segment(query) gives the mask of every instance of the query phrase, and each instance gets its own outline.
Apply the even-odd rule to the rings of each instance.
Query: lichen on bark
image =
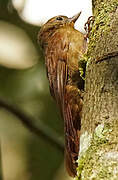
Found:
[[[113,141],[114,136],[114,132],[117,137],[118,133],[117,128],[115,128],[110,125],[106,123],[107,124],[101,124],[97,126],[92,136],[90,135],[89,136],[87,135],[89,137],[91,136],[91,141],[86,150],[86,151],[81,152],[79,157],[78,160],[78,166],[77,171],[78,177],[77,175],[76,180],[101,180],[99,179],[107,180],[111,179],[113,180],[117,180],[118,174],[118,165],[117,167],[118,161],[118,146],[114,150],[114,143],[117,143],[118,138],[117,138],[114,140]]]
[[[103,59],[109,56],[112,56],[112,54],[118,54],[118,30],[117,32],[118,24],[118,1],[116,0],[97,0],[99,1],[93,0],[93,4],[94,6],[93,10],[95,18],[90,35],[90,40],[87,53],[88,59],[90,58],[97,61],[101,59]]]
[[[81,125],[80,150],[79,155],[77,173],[78,171],[78,177],[75,179],[84,180],[118,180],[118,0],[93,0],[93,10],[95,18],[89,38],[88,51],[83,57],[85,56],[87,60],[87,64],[85,80],[84,105],[83,105]],[[84,148],[84,142],[87,145]],[[88,145],[86,142],[88,137]],[[82,145],[81,140],[84,140]]]

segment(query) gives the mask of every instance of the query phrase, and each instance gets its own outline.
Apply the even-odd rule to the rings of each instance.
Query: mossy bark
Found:
[[[78,175],[77,179],[84,180],[118,180],[118,0],[93,0],[93,11],[95,18],[90,35],[90,39],[88,47],[87,55],[86,55],[88,59],[87,66],[85,82],[85,90],[83,112],[81,125],[82,127],[80,141],[80,149],[78,161],[78,169],[77,171]]]

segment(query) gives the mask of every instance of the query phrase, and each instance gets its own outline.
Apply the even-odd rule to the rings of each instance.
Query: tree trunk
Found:
[[[90,33],[88,49],[87,56],[87,65],[85,85],[84,105],[83,110],[82,123],[82,127],[80,141],[80,149],[78,161],[78,179],[85,180],[117,180],[118,178],[118,0],[92,0],[93,8],[93,12],[95,19]]]

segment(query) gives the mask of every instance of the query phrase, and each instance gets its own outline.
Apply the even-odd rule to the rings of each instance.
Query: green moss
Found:
[[[108,1],[106,0],[103,2],[99,2],[99,5],[96,6],[98,7],[94,9],[94,14],[95,18],[94,22],[92,26],[92,29],[90,33],[89,40],[90,40],[88,46],[88,50],[86,55],[86,59],[87,61],[91,59],[94,59],[94,54],[97,54],[95,50],[96,46],[96,42],[97,44],[100,39],[100,38],[104,38],[105,40],[105,37],[109,34],[112,29],[112,27],[110,25],[111,22],[113,17],[112,16],[113,13],[115,12],[118,5],[118,1],[116,0],[112,0]],[[103,52],[103,49],[102,50]]]
[[[94,59],[94,55],[96,54],[95,47],[96,49],[96,45],[102,36],[102,38],[104,38],[109,34],[112,29],[112,27],[110,25],[112,18],[111,14],[115,11],[118,5],[118,1],[116,0],[112,0],[109,2],[107,1],[100,3],[99,8],[96,8],[94,11],[95,20],[94,21],[92,24],[92,28],[89,36],[88,50],[87,51],[82,57],[79,61],[79,68],[80,74],[83,79],[85,79],[86,64],[92,60]]]
[[[105,125],[98,125],[98,126],[95,130],[95,131],[91,140],[91,144],[90,145],[86,151],[84,153],[80,154],[80,156],[78,160],[78,164],[77,173],[78,180],[85,179],[81,177],[83,172],[87,174],[91,174],[92,170],[93,170],[93,166],[95,166],[95,161],[97,162],[100,156],[99,149],[104,149],[104,148],[109,142],[107,136],[111,130],[110,126],[107,124]],[[99,173],[99,178],[100,176],[102,177],[105,172],[106,175],[105,171],[102,171],[102,168]],[[97,164],[98,167],[96,168],[100,168],[100,164]],[[84,176],[87,177],[87,176],[88,175]]]
[[[82,58],[81,56],[81,60],[80,58],[78,64],[80,75],[84,81],[85,79],[85,74],[86,70],[87,58],[86,54],[83,54]]]

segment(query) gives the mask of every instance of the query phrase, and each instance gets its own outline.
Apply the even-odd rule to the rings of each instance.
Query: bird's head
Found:
[[[80,11],[79,13],[70,18],[69,18],[66,16],[61,16],[63,15],[56,16],[47,21],[41,28],[39,33],[38,35],[38,39],[39,41],[45,39],[43,38],[48,38],[45,36],[51,35],[49,34],[54,34],[52,33],[56,31],[54,30],[61,28],[61,27],[70,26],[74,27],[74,25],[76,21],[79,17],[81,13]]]

